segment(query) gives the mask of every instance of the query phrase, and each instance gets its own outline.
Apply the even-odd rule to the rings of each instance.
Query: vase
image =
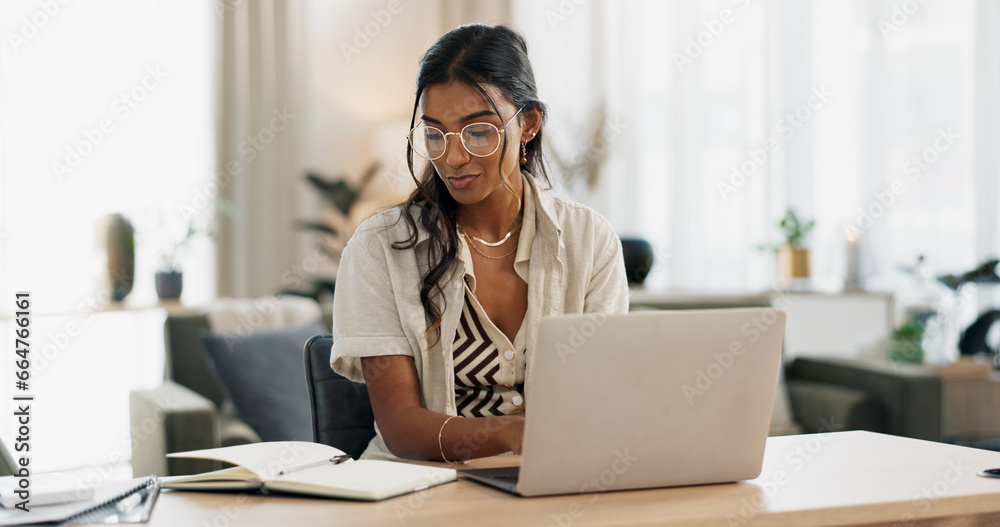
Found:
[[[642,285],[650,270],[654,262],[654,252],[650,243],[643,239],[639,238],[622,238],[623,256],[626,272],[627,282],[631,285]]]
[[[122,302],[133,288],[135,269],[135,246],[134,229],[131,223],[122,214],[110,214],[98,219],[95,239],[98,250],[104,252],[101,264],[107,279],[101,281],[110,289],[112,299],[116,302]]]
[[[807,249],[801,249],[795,248],[789,245],[783,245],[779,251],[779,260],[780,276],[785,279],[802,278],[808,278],[810,275],[810,251]]]
[[[182,292],[183,286],[183,274],[179,271],[173,270],[171,271],[161,271],[156,273],[155,278],[156,291],[158,296],[161,300],[174,300],[179,298]]]

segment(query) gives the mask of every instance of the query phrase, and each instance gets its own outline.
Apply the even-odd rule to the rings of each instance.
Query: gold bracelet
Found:
[[[459,416],[450,416],[443,422],[439,430],[439,434],[438,438],[439,448],[442,460],[448,463],[465,463],[465,461],[449,461],[446,457],[443,450],[443,445],[442,440],[443,430],[446,424],[452,419],[453,419]]]

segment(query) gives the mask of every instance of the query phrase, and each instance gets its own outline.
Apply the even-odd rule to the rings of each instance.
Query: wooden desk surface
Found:
[[[208,526],[391,525],[501,525],[505,527],[528,525],[582,526],[605,525],[689,525],[708,526],[759,525],[801,527],[827,525],[1000,525],[1000,480],[977,477],[976,471],[1000,466],[1000,453],[865,432],[841,432],[769,438],[762,473],[757,479],[739,483],[523,499],[464,479],[412,494],[372,503],[268,495],[163,491],[153,511],[149,526],[204,525]],[[475,466],[500,466],[518,463],[518,457],[508,456],[477,461]]]

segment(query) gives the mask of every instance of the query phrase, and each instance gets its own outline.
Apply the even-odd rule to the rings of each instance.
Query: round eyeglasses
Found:
[[[502,130],[490,123],[480,122],[467,124],[460,132],[444,132],[438,128],[424,124],[418,125],[411,130],[407,137],[409,143],[415,153],[429,160],[435,160],[445,155],[449,142],[449,136],[454,135],[459,136],[463,146],[468,153],[476,157],[487,157],[495,153],[500,148],[500,137],[505,131],[506,126],[514,120],[523,108],[521,108],[507,122]]]

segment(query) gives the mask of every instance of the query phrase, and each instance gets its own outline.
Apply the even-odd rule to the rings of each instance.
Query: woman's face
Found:
[[[502,131],[500,135],[500,147],[491,155],[484,157],[473,156],[463,146],[459,135],[448,135],[447,148],[442,156],[432,161],[438,175],[445,183],[452,197],[458,202],[465,205],[478,203],[492,194],[501,184],[501,177],[505,179],[516,189],[520,189],[520,179],[514,180],[511,175],[519,175],[520,144],[536,131],[537,127],[529,132],[531,116],[522,111],[518,118],[511,120],[519,110],[499,90],[490,85],[482,85],[494,101],[501,115],[496,113],[487,98],[473,86],[460,81],[454,81],[446,84],[433,84],[425,87],[420,100],[420,121],[424,124],[438,128],[446,133],[453,132],[458,133],[470,123],[490,123]],[[501,168],[500,163],[504,139],[507,143]]]

